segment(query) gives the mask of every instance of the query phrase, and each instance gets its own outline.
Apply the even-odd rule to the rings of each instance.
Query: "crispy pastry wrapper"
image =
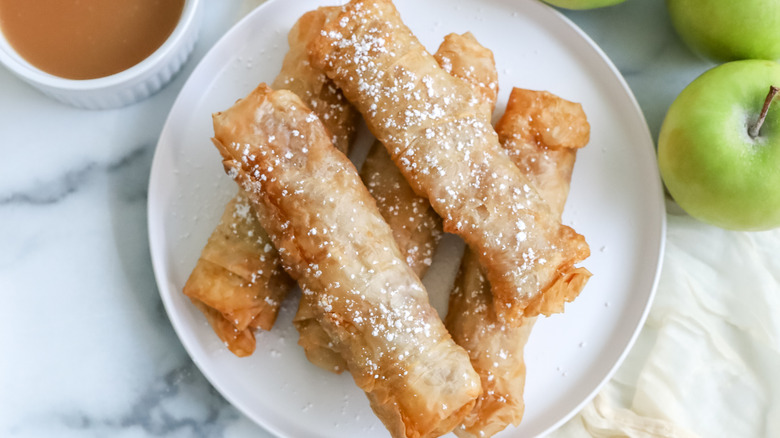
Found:
[[[380,212],[391,228],[395,239],[406,261],[421,279],[430,266],[436,248],[442,235],[442,226],[441,219],[431,206],[427,199],[416,194],[381,143],[377,140],[372,146],[360,172],[361,176],[369,191],[376,200]],[[433,57],[447,72],[471,85],[481,96],[481,101],[488,104],[483,110],[488,114],[492,113],[498,93],[498,77],[492,52],[478,43],[471,33],[446,35]]]
[[[271,85],[272,89],[293,91],[318,116],[328,132],[333,145],[339,150],[346,154],[354,140],[359,119],[359,114],[346,99],[334,83],[319,69],[312,66],[308,58],[307,45],[317,37],[327,18],[327,9],[318,9],[306,13],[297,20],[288,35],[289,50],[284,59],[281,70]]]
[[[248,194],[262,224],[278,249],[286,270],[298,281],[303,291],[302,300],[313,300],[316,320],[331,340],[334,350],[340,353],[358,386],[366,392],[374,411],[394,437],[434,437],[450,431],[472,407],[481,386],[464,350],[456,345],[428,301],[424,286],[403,260],[389,228],[382,218],[351,162],[334,148],[321,122],[292,92],[272,90],[262,85],[228,110],[214,115],[215,144],[223,156],[226,170]]]
[[[380,142],[375,141],[360,171],[360,176],[374,199],[381,214],[392,230],[394,238],[406,262],[421,279],[430,266],[437,246],[443,233],[441,220],[428,201],[415,193]],[[497,97],[497,74],[492,52],[479,44],[471,33],[446,35],[434,58],[454,76],[462,79],[480,93],[483,101],[487,103],[483,109],[487,113],[491,112]],[[326,370],[339,373],[345,369],[339,355],[328,345],[329,341],[318,324],[311,321],[312,312],[305,308],[309,303],[302,301],[296,320],[299,333],[299,343],[304,346],[307,357],[311,362]]]
[[[446,326],[457,343],[468,351],[472,364],[480,376],[483,390],[474,408],[455,432],[461,438],[489,437],[506,428],[509,424],[518,425],[522,419],[525,405],[523,399],[526,369],[523,354],[535,318],[528,318],[518,327],[511,327],[503,323],[494,310],[489,284],[474,254],[467,250],[464,255],[456,283],[450,298]],[[558,216],[562,213],[568,192],[577,149],[585,146],[589,139],[589,125],[581,105],[564,100],[550,93],[516,88],[511,92],[506,111],[496,127],[502,145]],[[577,283],[571,288],[581,289],[591,275],[585,268],[574,269],[567,281]]]
[[[568,195],[570,182],[577,151],[589,143],[590,127],[581,105],[561,98],[549,92],[514,88],[510,94],[505,112],[497,124],[496,129],[502,146],[507,152],[510,158],[531,181],[544,200],[548,203],[555,214],[561,215]]]
[[[255,349],[256,342],[254,334],[251,327],[241,330],[237,329],[234,324],[215,309],[206,305],[200,301],[192,299],[192,302],[204,315],[214,331],[225,344],[231,352],[240,357],[244,357],[252,354]]]
[[[431,206],[427,199],[416,194],[381,143],[377,140],[372,146],[360,172],[362,178],[370,193],[376,200],[380,212],[392,229],[396,241],[407,262],[419,277],[423,277],[429,266],[442,233],[441,219]],[[498,79],[492,52],[478,43],[471,33],[460,34],[448,34],[434,55],[435,59],[447,72],[471,85],[487,105],[483,110],[489,115],[494,108],[498,90]]]
[[[470,31],[463,34],[450,34],[446,35],[443,42],[433,56],[442,68],[456,78],[460,79],[472,88],[481,104],[488,105],[483,110],[489,119],[495,109],[498,93],[498,74],[496,70],[495,61],[492,51],[480,44]]]
[[[421,279],[431,264],[435,250],[442,236],[442,226],[440,217],[435,213],[426,199],[417,195],[408,184],[382,145],[378,141],[373,143],[360,172],[361,177],[369,192],[376,201],[380,213],[391,228],[395,240],[406,262]]]
[[[255,218],[245,194],[240,191],[227,205],[220,222],[213,232],[183,290],[204,314],[215,332],[237,356],[248,356],[254,351],[254,329],[270,330],[276,319],[282,301],[294,284],[279,265],[278,255],[265,232]],[[294,25],[288,35],[289,50],[284,59],[281,70],[274,82],[274,87],[287,89],[297,94],[320,117],[336,147],[346,153],[354,140],[359,115],[324,73],[312,67],[309,62],[306,47],[323,25],[325,18],[324,11],[316,10],[304,14]]]
[[[548,92],[514,88],[510,94],[505,113],[495,127],[501,143],[511,159],[531,183],[551,209],[556,218],[560,220],[567,197],[577,150],[587,145],[590,134],[590,126],[581,104],[568,101]],[[571,267],[559,275],[541,298],[533,301],[525,313],[549,315],[562,312],[564,304],[575,299],[591,275],[586,269]]]
[[[377,140],[372,146],[360,172],[361,176],[369,191],[376,200],[380,212],[390,226],[401,251],[410,267],[422,278],[430,265],[434,253],[442,234],[441,219],[431,206],[427,199],[416,194],[381,143]],[[489,104],[483,110],[491,114],[498,94],[498,79],[492,52],[478,43],[472,34],[468,32],[464,34],[447,34],[434,55],[436,60],[448,73],[470,84],[481,96],[481,101]]]
[[[489,437],[504,429],[510,424],[518,425],[522,419],[525,407],[523,398],[526,372],[524,357],[524,348],[536,318],[526,318],[520,327],[510,327],[497,317],[492,301],[490,285],[484,275],[478,259],[473,252],[466,250],[464,254],[451,296],[445,324],[456,342],[468,351],[473,368],[480,375],[482,391],[473,409],[454,432],[460,437]]]
[[[580,290],[562,290],[576,263],[587,257],[589,249],[583,237],[560,223],[524,176],[499,146],[498,138],[481,106],[481,99],[464,82],[448,74],[424,48],[405,25],[390,0],[355,0],[329,14],[324,29],[309,45],[310,60],[334,81],[363,116],[370,130],[385,147],[415,192],[427,198],[436,212],[443,218],[444,230],[460,235],[479,257],[489,279],[497,314],[518,326],[526,316],[534,316],[544,310],[560,307],[558,301],[577,294]]]
[[[184,294],[191,298],[206,317],[215,332],[235,355],[246,356],[254,351],[254,328],[269,330],[273,324],[282,301],[293,283],[281,267],[276,250],[254,215],[247,198],[239,194],[229,202],[219,223],[207,242],[195,267],[183,289]]]

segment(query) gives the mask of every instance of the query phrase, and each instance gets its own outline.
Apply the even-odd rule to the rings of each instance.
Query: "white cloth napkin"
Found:
[[[726,231],[703,224],[687,216],[669,215],[667,243],[659,287],[647,321],[634,348],[614,377],[584,410],[551,436],[556,437],[697,437],[780,437],[780,230],[750,233]]]

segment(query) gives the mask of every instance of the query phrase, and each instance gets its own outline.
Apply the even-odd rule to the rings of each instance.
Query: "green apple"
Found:
[[[780,60],[780,1],[774,0],[666,0],[668,10],[675,29],[689,47],[700,54],[717,61],[723,62],[741,59],[757,59]]]
[[[757,60],[741,60],[720,65],[702,74],[683,90],[670,107],[661,128],[658,143],[659,166],[664,183],[675,201],[690,215],[703,221],[724,228],[738,230],[764,230],[780,226],[780,102],[772,103],[771,87],[780,85],[780,64],[773,61]]]
[[[545,2],[555,6],[567,9],[579,10],[599,8],[602,7],[611,6],[620,3],[622,3],[626,0],[544,0]]]

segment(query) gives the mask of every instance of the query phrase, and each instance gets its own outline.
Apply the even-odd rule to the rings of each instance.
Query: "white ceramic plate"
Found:
[[[470,31],[496,54],[501,90],[497,112],[500,116],[512,86],[547,90],[584,105],[592,127],[591,143],[578,156],[564,221],[586,236],[593,253],[584,265],[595,274],[582,295],[561,314],[538,322],[527,348],[526,414],[522,426],[504,431],[502,437],[530,437],[548,432],[572,416],[612,374],[628,350],[644,320],[656,285],[664,241],[665,213],[653,145],[643,115],[621,75],[594,43],[558,12],[534,0],[396,0],[402,16],[424,44],[434,51],[446,33]],[[235,186],[222,171],[221,159],[209,140],[212,133],[210,114],[227,108],[262,81],[273,81],[287,48],[286,32],[303,12],[324,4],[327,0],[270,0],[239,23],[216,44],[192,74],[173,107],[159,141],[152,169],[149,190],[149,229],[152,258],[160,293],[174,328],[196,365],[225,397],[254,421],[282,437],[384,437],[388,434],[371,412],[365,397],[348,375],[334,376],[309,364],[297,344],[297,334],[290,324],[297,301],[288,300],[273,331],[257,335],[257,350],[251,358],[237,359],[223,347],[200,314],[180,292]],[[446,243],[453,251],[442,251],[425,282],[437,307],[444,308],[459,254],[459,242],[451,237]],[[370,139],[362,138],[355,158]]]

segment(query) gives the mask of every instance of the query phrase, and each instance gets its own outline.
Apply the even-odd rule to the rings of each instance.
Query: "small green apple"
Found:
[[[664,183],[675,201],[690,215],[703,221],[724,228],[738,230],[764,230],[780,226],[780,101],[772,105],[773,93],[769,87],[780,86],[780,63],[762,60],[741,60],[720,65],[702,74],[683,90],[670,107],[661,128],[658,143],[659,166]]]
[[[665,0],[674,27],[685,43],[696,52],[714,60],[722,62],[743,59],[757,59],[780,60],[780,1],[774,0]]]
[[[591,9],[609,6],[624,2],[626,0],[544,0],[545,2],[555,6],[567,9],[580,10]]]

